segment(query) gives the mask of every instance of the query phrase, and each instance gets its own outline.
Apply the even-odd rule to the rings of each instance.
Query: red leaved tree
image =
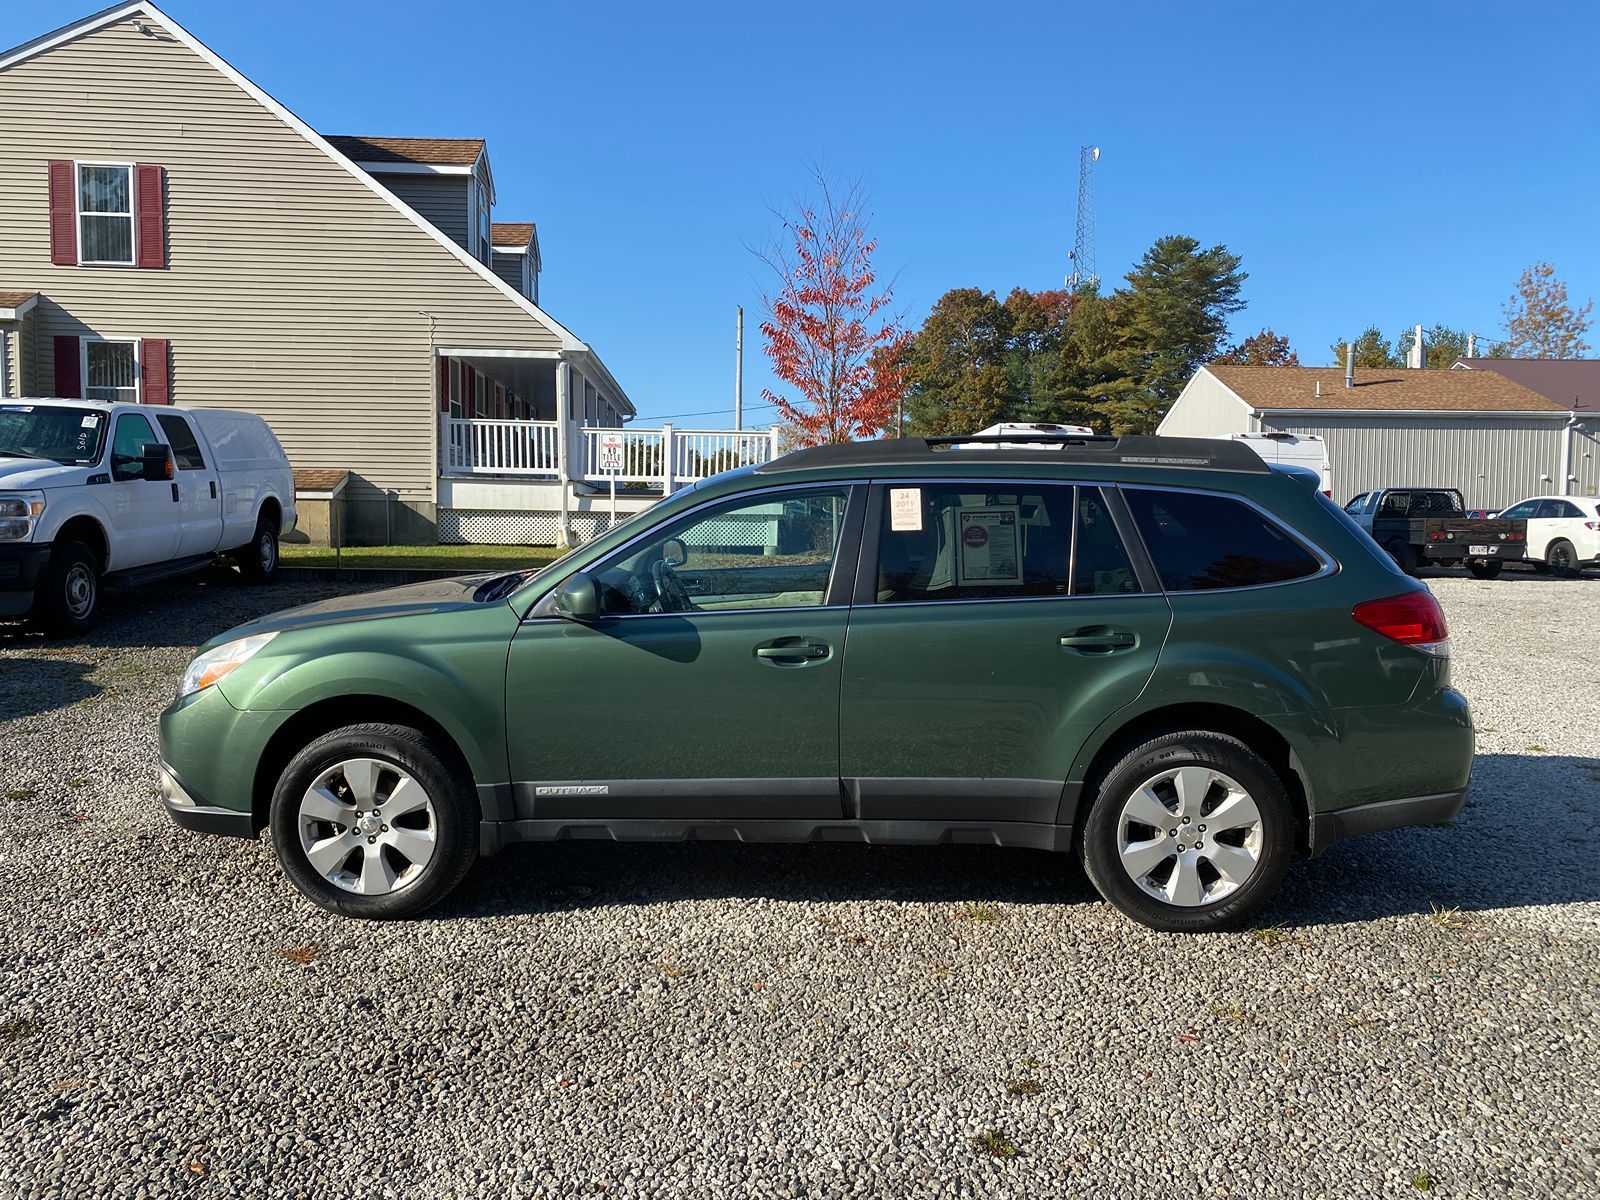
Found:
[[[761,295],[766,317],[760,326],[775,374],[796,392],[793,398],[764,388],[761,395],[774,406],[798,446],[877,437],[891,425],[907,384],[902,348],[907,336],[899,317],[891,311],[893,283],[880,284],[871,261],[878,242],[869,234],[865,194],[859,182],[838,189],[820,171],[814,173],[817,197],[796,202],[789,211],[774,211],[782,226],[768,247],[755,252],[777,275],[776,290]]]

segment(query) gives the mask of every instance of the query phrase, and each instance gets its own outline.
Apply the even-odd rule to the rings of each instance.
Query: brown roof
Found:
[[[308,492],[331,492],[340,486],[351,473],[344,469],[296,468],[293,472],[294,487],[297,493]]]
[[[507,246],[524,247],[530,244],[536,229],[535,223],[503,223],[497,222],[491,224],[491,244],[495,246]]]
[[[1539,393],[1562,409],[1577,412],[1600,412],[1600,360],[1570,359],[1523,359],[1461,358],[1457,363],[1468,368],[1493,372]]]
[[[357,162],[374,163],[472,166],[483,151],[485,143],[482,138],[439,138],[367,137],[343,135],[327,135],[326,140],[338,151]]]
[[[20,291],[0,290],[0,308],[13,309],[25,303],[30,299],[38,295],[34,291]]]
[[[1343,410],[1532,411],[1556,411],[1562,408],[1538,393],[1494,372],[1465,370],[1356,368],[1354,388],[1345,389],[1343,367],[1311,368],[1209,364],[1207,369],[1252,408],[1266,410]]]

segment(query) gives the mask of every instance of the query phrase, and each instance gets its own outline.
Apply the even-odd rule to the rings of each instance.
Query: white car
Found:
[[[102,587],[132,585],[197,571],[229,553],[249,579],[265,583],[277,574],[279,537],[293,529],[296,519],[291,465],[274,435],[260,416],[228,410],[146,406],[85,400],[0,400],[0,618],[30,614],[53,633],[70,634],[86,631],[99,615]]]
[[[1592,497],[1564,496],[1546,496],[1525,499],[1499,512],[1500,518],[1527,520],[1526,559],[1556,574],[1571,575],[1586,566],[1600,565],[1600,502]]]

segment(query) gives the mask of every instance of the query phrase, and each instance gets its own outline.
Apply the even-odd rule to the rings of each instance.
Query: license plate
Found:
[[[1485,545],[1471,545],[1469,548],[1469,554],[1474,555],[1488,555],[1495,554],[1499,548],[1498,546]]]

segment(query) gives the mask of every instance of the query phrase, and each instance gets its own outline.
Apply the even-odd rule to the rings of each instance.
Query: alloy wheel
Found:
[[[1180,907],[1196,907],[1217,902],[1245,885],[1260,865],[1263,842],[1262,816],[1256,802],[1235,779],[1211,767],[1191,764],[1157,773],[1132,791],[1119,813],[1117,831],[1118,858],[1129,877],[1151,898]]]
[[[437,845],[438,828],[433,799],[413,776],[393,763],[373,758],[351,758],[323,770],[299,801],[297,824],[301,848],[314,870],[335,887],[364,896],[387,896],[416,882],[432,859]]]

